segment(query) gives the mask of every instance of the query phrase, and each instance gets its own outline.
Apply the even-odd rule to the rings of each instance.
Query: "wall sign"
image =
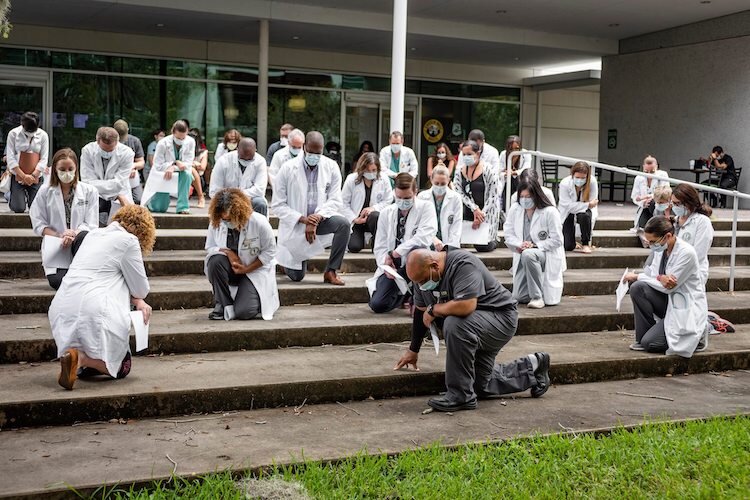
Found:
[[[617,129],[609,129],[608,132],[608,138],[607,143],[608,149],[616,149],[617,145]]]
[[[444,134],[444,128],[442,124],[439,120],[431,119],[424,123],[423,130],[423,135],[426,140],[431,143],[435,143],[439,142],[442,138]]]

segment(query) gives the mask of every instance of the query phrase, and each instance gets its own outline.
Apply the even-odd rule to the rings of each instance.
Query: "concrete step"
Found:
[[[372,273],[341,274],[347,285],[343,287],[323,283],[322,274],[307,274],[303,282],[293,282],[283,275],[277,275],[281,305],[330,304],[364,303],[369,300],[365,282],[372,277]],[[163,310],[214,307],[212,288],[205,275],[154,277],[150,279],[151,290],[147,301],[155,309]],[[50,288],[46,279],[13,280],[0,282],[0,314],[25,314],[46,312],[54,296],[54,290]],[[571,269],[565,273],[564,296],[593,295],[612,295],[625,269]],[[728,291],[730,267],[714,267],[706,287],[709,292]],[[750,266],[735,269],[735,291],[750,290]],[[507,288],[512,290],[512,279],[508,271],[493,271],[496,278]]]
[[[188,215],[178,215],[174,213],[167,213],[165,214],[153,214],[158,229],[206,229],[209,223],[208,215],[204,214],[196,213]],[[31,227],[31,222],[28,213],[21,214],[7,213],[0,213],[0,228],[7,229],[25,229]],[[270,221],[274,230],[278,225],[278,218],[271,216]],[[615,227],[618,229],[622,227]]]
[[[154,312],[151,323],[148,352],[152,354],[189,353],[274,349],[278,347],[310,347],[314,346],[401,342],[410,338],[412,320],[405,310],[397,310],[387,314],[376,315],[364,304],[329,305],[282,307],[272,321],[253,320],[224,322],[208,320],[208,309],[191,309]],[[627,297],[623,302],[621,312],[615,311],[615,302],[613,296],[580,296],[565,298],[560,305],[539,310],[520,307],[518,335],[559,334],[586,331],[615,331],[634,328],[631,301]],[[0,330],[0,363],[36,362],[50,360],[57,356],[46,314],[5,315]],[[709,308],[735,324],[750,323],[750,292],[737,292],[734,296],[728,293],[709,293]],[[131,348],[135,347],[131,336]]]
[[[447,445],[495,442],[534,435],[605,431],[622,426],[636,426],[646,422],[678,421],[750,414],[750,374],[741,371],[554,386],[539,400],[524,395],[480,402],[478,410],[446,414],[420,414],[427,406],[425,397],[305,406],[297,411],[288,407],[162,420],[152,419],[127,420],[127,425],[101,424],[14,430],[0,433],[1,463],[0,498],[58,498],[71,496],[71,488],[87,497],[101,492],[101,486],[128,489],[133,484],[144,485],[153,480],[169,481],[175,467],[167,456],[176,462],[176,475],[191,477],[229,469],[241,474],[279,465],[310,461],[333,462],[356,455],[392,455],[437,442]],[[623,393],[657,395],[666,399],[634,397]]]
[[[650,251],[642,248],[601,248],[589,255],[571,252],[566,254],[568,269],[636,268],[642,266]],[[201,250],[168,250],[156,251],[145,258],[146,269],[149,276],[203,275],[205,251]],[[44,272],[41,266],[41,257],[38,250],[31,251],[0,251],[0,279],[13,279],[44,278]],[[377,267],[371,250],[364,250],[357,254],[347,254],[343,263],[342,273],[373,273]],[[490,270],[508,270],[512,264],[512,251],[503,247],[492,252],[477,254]],[[709,250],[709,262],[712,267],[729,266],[731,249],[714,247]],[[322,273],[325,269],[328,257],[327,252],[308,261],[309,272]],[[736,252],[736,266],[750,266],[750,247],[737,247]],[[472,248],[465,250],[476,253]]]
[[[158,228],[163,229],[205,229],[208,224],[208,216],[204,213],[195,213],[188,215],[178,215],[174,213],[153,214]],[[16,229],[31,228],[31,223],[28,213],[20,214],[5,212],[0,214],[0,228]],[[596,229],[601,230],[613,230],[624,231],[630,229],[633,225],[633,218],[614,218],[610,216],[597,218]],[[715,230],[730,231],[732,226],[732,218],[719,218],[712,221]],[[750,231],[750,220],[738,220],[738,231]],[[278,218],[272,215],[268,218],[275,230],[278,226]]]
[[[75,391],[65,391],[56,384],[60,364],[53,362],[0,366],[0,429],[52,425],[69,425],[79,421],[163,417],[172,415],[249,409],[340,401],[435,394],[444,389],[445,348],[437,357],[429,346],[423,349],[419,361],[420,371],[394,371],[393,367],[404,347],[398,344],[380,344],[374,347],[327,346],[304,348],[135,358],[130,376],[122,381],[78,381]],[[510,342],[499,356],[500,361],[513,359],[541,350],[549,352],[552,360],[551,381],[556,384],[599,382],[688,372],[693,373],[750,368],[750,328],[743,325],[734,333],[712,337],[708,350],[689,359],[629,351],[634,334],[626,331],[521,336]]]
[[[199,250],[205,247],[206,229],[157,229],[157,237],[154,250]],[[4,229],[1,251],[37,251],[41,245],[41,237],[35,235],[31,229]],[[641,244],[637,236],[629,231],[625,230],[610,231],[606,230],[595,230],[593,240],[595,246],[603,248],[640,248]],[[716,231],[713,243],[713,247],[731,247],[731,231]],[[737,238],[737,247],[750,247],[750,231],[738,231]],[[502,245],[502,232],[499,232],[499,239]]]

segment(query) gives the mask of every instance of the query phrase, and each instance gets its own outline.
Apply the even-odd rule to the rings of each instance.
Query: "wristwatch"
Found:
[[[434,313],[433,314],[434,304],[430,304],[427,308],[425,312],[434,318],[436,317]]]

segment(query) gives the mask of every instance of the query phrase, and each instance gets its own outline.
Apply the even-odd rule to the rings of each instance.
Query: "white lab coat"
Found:
[[[158,141],[154,157],[152,171],[164,172],[177,161],[173,139],[173,135],[169,135]],[[190,168],[195,158],[195,140],[187,134],[180,148],[180,161],[189,167],[184,172],[192,178],[192,169]],[[152,177],[150,175],[144,187],[144,191],[141,200],[141,206],[147,206],[154,194],[167,191],[160,190],[156,185],[162,178],[157,176]],[[179,170],[175,170],[172,179],[176,187]]]
[[[284,164],[275,179],[271,206],[271,210],[279,219],[277,258],[280,265],[286,268],[298,270],[302,269],[302,263],[312,257],[321,253],[332,241],[333,235],[317,236],[312,244],[308,243],[305,234],[305,225],[298,223],[300,217],[307,214],[307,198],[308,184],[305,171],[304,155],[300,155]],[[318,173],[317,181],[318,203],[314,213],[326,218],[341,214],[343,210],[341,191],[341,176],[338,163],[322,155],[317,167]]]
[[[20,152],[36,153],[40,154],[40,159],[36,167],[37,170],[43,173],[48,164],[49,150],[49,141],[48,134],[40,128],[35,131],[31,140],[26,136],[22,126],[18,126],[10,130],[8,134],[5,148],[6,162],[8,169],[12,172],[19,166]]]
[[[654,289],[668,295],[668,304],[664,321],[664,325],[668,348],[666,354],[690,358],[708,327],[706,294],[695,250],[691,245],[678,238],[666,265],[665,274],[676,276],[679,285],[672,289],[667,289],[656,279],[664,253],[653,253],[653,258],[637,279],[645,282]]]
[[[540,209],[536,209],[532,217],[530,228],[530,239],[537,247],[545,252],[546,260],[542,287],[543,299],[546,305],[555,305],[560,302],[563,290],[563,274],[566,269],[566,259],[563,246],[562,225],[558,210],[553,206]],[[503,227],[504,240],[507,247],[513,251],[513,264],[512,271],[514,275],[521,254],[517,251],[523,242],[523,231],[525,211],[518,203],[512,203]]]
[[[123,195],[132,203],[132,195],[129,183],[129,178],[134,161],[134,151],[126,145],[118,143],[112,153],[112,157],[107,161],[105,169],[100,152],[100,148],[96,142],[91,142],[82,148],[80,160],[80,176],[82,181],[95,187],[101,199],[112,201],[119,195]]]
[[[499,150],[485,141],[480,156],[480,160],[486,165],[491,167],[499,178],[501,174],[504,170],[504,166],[501,165]],[[456,165],[456,170],[460,170],[464,166],[463,159],[463,153],[460,151]]]
[[[562,180],[559,185],[559,198],[558,207],[560,214],[560,218],[563,225],[569,214],[574,214],[583,213],[589,209],[588,202],[578,202],[575,186],[572,181],[572,176],[569,175]],[[598,183],[595,177],[591,176],[590,181],[591,185],[589,202],[598,199]],[[591,208],[592,228],[592,232],[598,215],[598,207]]]
[[[634,180],[633,187],[631,193],[631,200],[638,208],[634,220],[634,228],[637,229],[637,225],[643,210],[648,204],[642,200],[637,202],[637,198],[653,194],[656,187],[662,185],[669,185],[668,181],[662,181],[654,179],[650,179],[640,176],[636,176]],[[663,178],[668,178],[667,172],[661,170],[657,170],[654,175]],[[652,181],[650,187],[648,181]]]
[[[365,190],[364,179],[358,185],[356,182],[358,173],[350,173],[346,179],[342,191],[343,210],[341,214],[351,223],[357,218],[364,207],[364,203],[366,194]],[[385,176],[382,175],[373,181],[371,192],[370,205],[375,211],[380,212],[387,206],[393,202],[394,198],[393,191],[388,180]]]
[[[251,199],[255,197],[265,197],[268,179],[266,161],[257,151],[251,163],[245,170],[244,175],[239,164],[239,157],[237,151],[232,151],[222,156],[220,160],[216,163],[211,174],[211,179],[209,189],[209,196],[212,197],[221,190],[227,188],[239,188]]]
[[[224,155],[230,152],[227,148],[225,144],[221,141],[217,146],[217,147],[214,154],[214,164]]]
[[[528,154],[524,154],[520,156],[518,168],[515,173],[519,174],[524,171],[532,167],[533,163],[532,155]],[[500,176],[501,180],[505,180],[506,162],[507,155],[505,150],[499,153],[500,172]],[[527,151],[526,149],[521,149],[521,153]]]
[[[381,168],[381,173],[390,178],[395,178],[400,173],[407,172],[415,178],[418,176],[419,170],[418,161],[414,152],[411,148],[405,146],[401,146],[399,168],[399,172],[393,172],[391,169],[392,153],[389,144],[380,150],[379,157]]]
[[[700,271],[704,285],[708,282],[709,270],[708,253],[712,245],[714,234],[714,230],[710,219],[705,215],[692,212],[682,227],[678,225],[676,234],[679,238],[693,246],[697,256]]]
[[[378,221],[377,233],[373,249],[377,265],[383,265],[389,251],[394,251],[401,256],[401,266],[405,267],[408,254],[415,248],[429,248],[437,231],[437,218],[433,203],[416,197],[414,205],[410,210],[406,221],[403,242],[397,247],[395,246],[399,214],[399,210],[396,204],[388,205],[380,214]],[[371,296],[375,292],[377,279],[385,272],[378,266],[373,277],[367,280],[366,285]]]
[[[238,244],[238,255],[244,266],[248,265],[258,259],[263,263],[262,267],[246,275],[253,285],[260,296],[261,306],[261,315],[264,320],[271,320],[280,305],[276,279],[276,243],[272,228],[266,217],[256,212],[251,215],[246,225],[241,229]],[[207,276],[207,268],[209,257],[218,254],[221,248],[226,248],[228,229],[221,223],[217,228],[209,224],[205,247],[207,254],[205,261],[204,272]],[[233,297],[236,295],[236,287],[229,287]]]
[[[271,160],[270,166],[268,168],[268,173],[269,177],[273,182],[273,178],[277,175],[283,164],[290,160],[294,158],[291,154],[291,152],[288,146],[279,149],[275,152]],[[300,152],[298,155],[304,153]]]
[[[109,375],[116,376],[122,361],[129,349],[130,311],[130,297],[144,299],[150,291],[138,238],[125,230],[118,222],[112,222],[109,226],[92,231],[87,235],[50,306],[48,314],[59,357],[69,348],[81,349],[87,356],[105,361]]]
[[[440,218],[437,222],[441,230],[442,241],[444,245],[460,248],[461,244],[463,205],[460,195],[454,191],[448,188],[444,197],[440,213]],[[435,204],[432,187],[431,189],[420,192],[417,197],[430,203],[435,207]]]

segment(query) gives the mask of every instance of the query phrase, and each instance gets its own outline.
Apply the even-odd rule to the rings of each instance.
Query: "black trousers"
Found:
[[[63,278],[67,273],[69,269],[62,269],[58,268],[56,273],[50,274],[46,276],[48,280],[49,284],[54,290],[58,290],[62,283]],[[79,249],[83,241],[88,233],[88,231],[80,231],[73,241],[71,247],[71,253],[74,258]]]
[[[376,234],[379,216],[379,212],[371,212],[364,224],[354,224],[352,227],[352,232],[348,244],[348,248],[351,253],[358,253],[366,246],[365,237],[365,233],[369,232],[374,240]]]
[[[581,230],[581,245],[588,245],[591,243],[592,221],[591,210],[587,208],[586,212],[575,214],[570,214],[563,223],[563,229],[564,245],[565,251],[571,251],[575,249],[576,242],[575,229],[576,221],[579,225]]]
[[[645,228],[646,224],[654,215],[655,206],[655,202],[652,200],[647,206],[643,208],[639,217],[638,224],[638,228]]]
[[[385,313],[402,306],[405,297],[399,290],[395,280],[389,278],[384,274],[378,277],[375,291],[371,297],[368,305],[374,313]],[[399,274],[409,282],[404,266],[397,269]]]

